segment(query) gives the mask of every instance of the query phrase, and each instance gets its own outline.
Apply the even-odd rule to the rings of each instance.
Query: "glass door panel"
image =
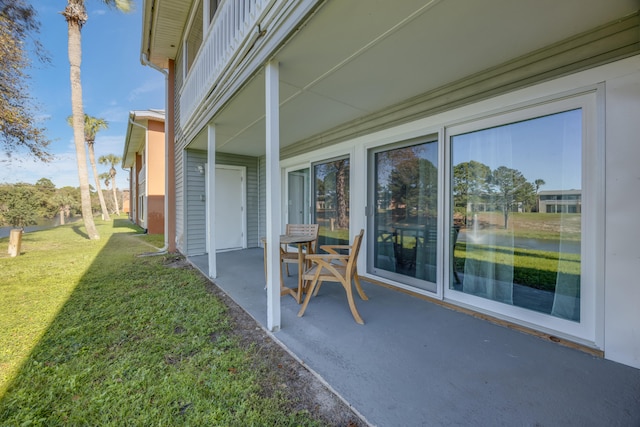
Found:
[[[431,141],[413,145],[374,151],[370,156],[373,172],[373,190],[370,194],[370,205],[374,210],[369,242],[370,247],[369,264],[371,273],[435,292],[436,288],[438,239],[437,225],[438,193],[437,142]]]
[[[582,125],[582,109],[575,109],[531,119],[451,136],[452,175],[451,179],[452,215],[451,220],[458,239],[452,239],[450,255],[452,273],[449,289],[580,323],[581,273]]]
[[[350,244],[349,231],[349,188],[350,166],[349,158],[341,158],[313,165],[314,193],[314,221],[319,224],[319,233],[318,246],[326,244],[337,244],[346,245]]]
[[[309,223],[310,218],[309,209],[310,205],[309,184],[309,168],[288,172],[287,184],[288,186],[288,206],[287,213],[288,223],[293,224],[304,224]]]

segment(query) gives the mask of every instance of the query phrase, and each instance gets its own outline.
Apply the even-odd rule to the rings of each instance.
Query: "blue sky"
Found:
[[[582,111],[577,109],[538,118],[454,136],[453,149],[453,165],[472,160],[485,164],[494,170],[500,166],[504,166],[520,171],[531,184],[537,179],[544,179],[545,185],[540,188],[540,191],[581,189]]]
[[[81,72],[85,113],[108,120],[109,128],[98,133],[95,144],[96,158],[105,154],[122,155],[127,126],[129,110],[164,109],[164,76],[159,72],[140,63],[142,0],[136,0],[133,13],[125,14],[106,7],[100,0],[85,0],[89,18],[82,31],[82,44],[83,52]],[[10,161],[0,154],[0,183],[34,182],[43,177],[50,179],[58,188],[69,185],[75,187],[79,185],[72,129],[65,120],[71,113],[71,102],[66,22],[60,13],[66,5],[67,0],[29,0],[38,12],[38,19],[41,23],[39,39],[51,57],[51,64],[33,63],[33,68],[28,71],[31,96],[38,107],[36,114],[51,141],[50,150],[56,157],[51,163],[47,164],[37,161],[23,153],[14,153]],[[128,188],[127,173],[118,166],[116,179],[118,188]],[[108,168],[98,165],[99,172],[106,172]]]

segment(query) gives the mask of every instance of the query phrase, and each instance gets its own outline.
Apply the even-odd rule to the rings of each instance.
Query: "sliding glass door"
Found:
[[[448,288],[458,292],[576,322],[581,322],[581,299],[583,292],[581,280],[582,214],[583,174],[582,170],[583,124],[583,108],[577,108],[528,119],[486,127],[481,121],[475,130],[461,133],[453,132],[450,138],[451,160],[451,223],[460,231],[450,253],[452,272]]]
[[[378,149],[370,152],[369,157],[371,186],[369,195],[370,225],[368,258],[369,271],[379,276],[395,280],[413,286],[435,292],[438,267],[438,166],[438,145],[435,138]]]
[[[294,224],[305,224],[310,222],[310,197],[309,168],[303,168],[287,172],[287,223]]]
[[[344,157],[312,164],[313,176],[313,214],[314,222],[319,223],[319,234],[318,245],[331,244],[338,244],[345,245],[350,244],[349,227],[350,162],[348,157]]]

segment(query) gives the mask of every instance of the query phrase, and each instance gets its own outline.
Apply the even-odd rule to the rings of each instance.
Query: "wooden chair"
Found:
[[[285,233],[288,235],[310,235],[315,237],[308,248],[308,253],[311,254],[316,252],[316,248],[319,231],[319,224],[287,224]],[[281,267],[285,266],[287,276],[290,276],[288,264],[298,264],[298,252],[289,252],[289,249],[287,245],[281,245],[280,254]]]
[[[357,272],[357,259],[364,232],[362,229],[359,234],[355,237],[352,245],[324,245],[320,248],[327,252],[326,254],[311,254],[306,256],[307,260],[312,262],[312,267],[303,273],[303,279],[305,282],[310,281],[307,291],[307,295],[297,317],[302,317],[312,296],[317,294],[319,288],[323,282],[328,281],[341,283],[346,293],[349,306],[352,314],[356,322],[360,324],[365,324],[356,308],[353,296],[351,282],[355,282],[357,292],[363,301],[368,299],[361,286]],[[342,254],[337,251],[346,249],[350,252],[347,254]]]

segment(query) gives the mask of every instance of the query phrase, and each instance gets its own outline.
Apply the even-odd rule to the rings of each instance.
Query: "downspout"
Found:
[[[148,66],[162,73],[165,78],[165,116],[164,123],[165,145],[165,156],[169,157],[168,122],[167,118],[168,110],[168,83],[169,75],[168,71],[157,66],[149,61],[147,56],[145,53],[141,53],[140,60],[143,65]],[[169,246],[169,199],[168,195],[169,189],[169,162],[165,160],[165,186],[164,209],[164,244],[163,248],[159,249],[158,253],[167,253]]]

